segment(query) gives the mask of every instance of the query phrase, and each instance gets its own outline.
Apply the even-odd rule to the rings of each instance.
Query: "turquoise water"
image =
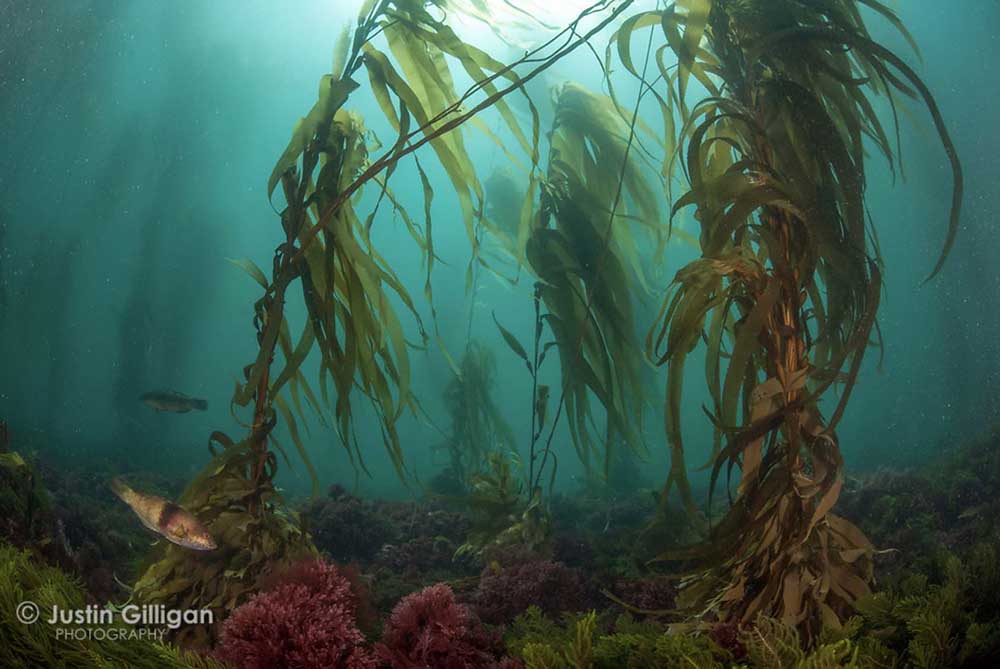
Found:
[[[357,9],[336,3],[216,2],[5,3],[0,15],[0,235],[0,412],[21,450],[51,455],[73,467],[119,472],[154,471],[184,480],[207,462],[206,438],[214,430],[243,433],[228,409],[234,383],[256,352],[251,313],[260,289],[225,258],[251,258],[266,270],[280,235],[279,219],[266,197],[266,180],[295,123],[312,105],[320,76],[328,72],[334,38]],[[839,432],[849,471],[884,465],[906,466],[984,430],[997,420],[1000,306],[994,226],[998,205],[996,112],[1000,94],[994,63],[1000,62],[1000,6],[993,1],[899,2],[898,11],[922,49],[921,62],[883,22],[873,21],[873,34],[906,57],[934,92],[966,170],[961,232],[942,275],[922,286],[944,239],[951,175],[925,110],[914,104],[902,112],[902,151],[907,179],[894,183],[873,153],[868,201],[885,259],[886,292],[879,319],[886,350],[880,371],[871,351]],[[471,249],[441,169],[427,157],[431,179],[438,185],[433,207],[438,262],[432,276],[438,324],[445,345],[455,356],[465,346],[470,302],[473,306],[472,335],[493,350],[498,360],[495,394],[501,413],[524,440],[530,415],[530,378],[502,342],[489,312],[525,341],[530,337],[532,281],[526,276],[513,288],[484,274],[473,297],[465,291],[464,273]],[[424,351],[412,351],[413,389],[428,417],[402,417],[405,459],[419,480],[426,480],[447,463],[435,446],[448,422],[441,394],[453,374],[433,340]],[[374,239],[431,321],[423,290],[422,258],[398,217],[384,207],[373,227]],[[388,462],[373,415],[358,402],[356,432],[371,475],[357,479],[362,490],[385,495],[408,495]],[[333,431],[314,420],[304,442],[323,483],[355,484],[357,475]],[[546,125],[552,110],[543,102],[547,87],[572,79],[599,91],[601,78],[591,53],[580,50],[532,83]],[[650,371],[656,390],[642,427],[649,449],[646,484],[656,486],[666,475],[666,451],[660,404],[665,371]],[[700,365],[691,363],[684,412],[692,463],[708,452],[709,428],[701,413]],[[668,282],[693,250],[672,245],[636,318],[643,337]],[[158,414],[135,399],[142,391],[172,389],[209,401],[206,413]],[[470,130],[471,150],[482,180],[507,162],[496,146]],[[421,211],[420,184],[410,163],[393,176],[395,192],[415,214]],[[562,426],[555,439],[561,458],[559,485],[569,488],[582,473]],[[468,20],[460,29],[504,59],[517,58],[519,46],[504,45],[480,24]],[[350,101],[385,141],[392,135],[365,88]],[[309,477],[294,455],[278,476],[280,485],[297,493],[309,492]],[[514,141],[493,115],[483,117],[509,146]],[[617,93],[629,105],[638,88],[625,80]],[[558,388],[557,365],[550,363],[545,381]],[[517,38],[530,43],[549,34],[540,29]],[[643,107],[643,119],[656,128],[655,109]],[[403,321],[412,342],[417,340],[413,321]],[[522,104],[513,102],[518,118],[527,118]]]

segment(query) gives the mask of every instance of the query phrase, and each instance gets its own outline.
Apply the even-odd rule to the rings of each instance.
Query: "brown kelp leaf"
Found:
[[[493,319],[504,340],[512,351],[525,362],[531,373],[531,365],[528,358],[527,352],[514,335],[500,324],[496,317],[495,312],[493,312]]]
[[[234,258],[226,258],[227,261],[243,270],[252,278],[264,289],[268,290],[268,281],[265,275],[258,265],[248,258],[232,259]]]

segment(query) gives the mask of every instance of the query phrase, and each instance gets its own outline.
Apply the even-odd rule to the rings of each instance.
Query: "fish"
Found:
[[[192,514],[177,504],[164,498],[135,491],[120,479],[116,478],[110,482],[111,491],[130,507],[144,525],[173,543],[186,548],[201,551],[210,551],[218,547],[214,539],[201,522]]]
[[[538,433],[540,434],[546,423],[548,402],[550,393],[550,389],[548,385],[538,385],[535,406],[535,410],[537,418],[538,428]]]
[[[207,410],[208,404],[206,400],[193,398],[176,391],[152,391],[140,395],[138,399],[158,412],[165,412],[184,413],[194,410],[203,411]]]
[[[0,421],[0,453],[4,453],[9,449],[10,435],[9,430],[5,421]]]

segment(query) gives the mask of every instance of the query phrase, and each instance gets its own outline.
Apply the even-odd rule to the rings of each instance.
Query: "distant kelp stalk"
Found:
[[[532,132],[522,131],[503,99],[604,28],[632,3],[596,2],[559,34],[511,66],[462,41],[437,15],[441,4],[409,0],[367,1],[361,11],[353,35],[346,29],[338,44],[332,72],[321,79],[317,103],[297,125],[267,184],[269,197],[280,186],[287,205],[280,218],[284,238],[274,251],[270,278],[250,260],[234,260],[258,282],[265,294],[255,303],[254,325],[260,350],[232,397],[234,408],[254,406],[250,434],[238,443],[219,431],[210,436],[211,461],[186,490],[179,502],[203,521],[220,546],[214,551],[197,555],[171,545],[134,586],[136,600],[178,608],[211,608],[227,612],[247,599],[262,574],[316,550],[290,514],[283,511],[273,485],[282,448],[271,433],[281,418],[316,487],[319,483],[299,434],[299,424],[310,410],[323,421],[328,408],[341,441],[357,467],[364,468],[363,454],[353,432],[352,396],[357,389],[375,408],[386,447],[400,477],[407,477],[396,423],[404,411],[419,408],[410,391],[407,345],[400,320],[390,304],[394,295],[412,315],[425,343],[429,338],[408,292],[370,240],[370,232],[380,208],[390,206],[401,215],[427,262],[426,298],[432,303],[429,277],[435,260],[430,213],[434,189],[414,152],[428,143],[456,193],[463,222],[473,248],[472,263],[486,263],[479,255],[475,224],[483,215],[483,190],[458,128],[488,107],[494,107],[537,168],[539,125],[532,104]],[[369,157],[374,145],[361,117],[343,107],[361,84],[353,78],[363,69],[375,99],[398,135],[376,160]],[[409,215],[388,186],[398,161],[413,154],[425,195],[423,227]],[[295,342],[283,308],[297,288],[308,314]],[[318,396],[302,372],[302,364],[314,348],[320,356]],[[353,206],[364,185],[378,188],[377,204],[361,217]],[[455,90],[449,67],[456,61],[476,83],[461,96]],[[215,630],[185,628],[183,642],[207,642]],[[593,14],[599,19],[593,29],[578,32],[579,21]],[[285,364],[274,374],[273,364],[279,348]],[[531,70],[519,77],[511,68],[531,63]],[[393,58],[375,45],[379,39],[386,44]],[[480,92],[483,100],[465,107]]]
[[[916,73],[900,58],[871,39],[861,13],[868,8],[890,22],[916,48],[896,14],[875,0],[682,0],[662,11],[643,12],[627,19],[611,41],[625,70],[642,79],[631,57],[630,40],[640,29],[652,29],[667,42],[655,52],[657,81],[642,81],[657,97],[668,129],[677,111],[681,122],[670,170],[682,169],[690,188],[673,203],[672,215],[692,205],[701,229],[701,257],[678,271],[646,345],[658,364],[668,366],[665,415],[672,462],[664,494],[675,487],[692,513],[696,507],[687,478],[680,417],[685,361],[701,340],[706,344],[706,377],[712,405],[705,409],[715,427],[716,445],[709,464],[713,491],[721,471],[739,470],[740,479],[733,504],[702,545],[661,557],[702,560],[705,568],[684,581],[680,604],[697,615],[745,623],[764,613],[815,634],[821,624],[837,625],[869,591],[874,548],[854,525],[830,512],[842,488],[842,459],[835,428],[842,418],[874,331],[882,284],[882,263],[874,227],[866,222],[866,139],[897,169],[898,157],[875,111],[874,98],[882,96],[894,113],[900,96],[922,102],[930,112],[954,173],[954,191],[944,248],[930,276],[939,272],[956,235],[962,191],[961,166],[933,97]],[[842,387],[829,418],[819,409],[822,396],[836,382]],[[692,107],[685,106],[692,77],[707,93]],[[677,67],[664,67],[665,50],[677,56]]]

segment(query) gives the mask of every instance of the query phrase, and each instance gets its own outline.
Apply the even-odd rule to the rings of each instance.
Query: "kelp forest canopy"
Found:
[[[236,260],[262,288],[252,316],[259,347],[232,396],[234,415],[252,406],[247,436],[240,441],[215,433],[216,456],[187,492],[187,501],[206,516],[227,550],[245,556],[226,574],[249,585],[265,553],[279,546],[309,548],[280,515],[272,481],[285,449],[271,431],[281,422],[317,486],[302,428],[310,418],[330,423],[361,473],[366,451],[354,433],[356,401],[370,403],[396,473],[408,480],[407,446],[397,424],[404,413],[425,414],[411,387],[410,350],[422,347],[446,358],[456,380],[445,392],[452,416],[451,462],[473,498],[492,486],[524,536],[544,533],[542,493],[562,454],[553,437],[563,419],[579,461],[605,475],[616,449],[641,455],[664,442],[670,451],[663,501],[675,490],[693,517],[702,513],[688,478],[680,398],[693,376],[703,377],[711,403],[703,409],[716,437],[708,467],[713,490],[721,479],[732,502],[701,545],[659,557],[695,561],[683,602],[690,613],[746,621],[763,612],[814,631],[817,621],[836,623],[869,588],[873,547],[853,525],[831,513],[843,483],[837,432],[868,347],[879,338],[877,319],[883,272],[876,222],[866,214],[866,168],[872,148],[899,172],[897,107],[910,100],[926,106],[954,171],[954,194],[943,248],[929,275],[938,274],[956,235],[962,191],[961,167],[933,95],[905,60],[871,38],[866,19],[886,21],[913,43],[896,14],[876,0],[684,0],[640,12],[630,0],[597,2],[515,63],[504,63],[459,36],[449,19],[459,13],[484,19],[480,3],[369,0],[338,40],[332,71],[320,79],[318,100],[296,126],[267,183],[279,214],[271,267]],[[489,396],[492,356],[470,340],[464,353],[448,350],[438,331],[431,277],[436,265],[435,230],[461,224],[470,247],[465,291],[472,292],[481,273],[532,287],[534,331],[525,345],[497,313],[491,316],[508,348],[494,354],[528,368],[523,393],[531,408],[531,430],[507,425]],[[148,571],[143,591],[153,600],[185,598],[183,604],[236,602],[242,591],[206,588],[212,567],[188,568],[178,551]],[[604,73],[604,91],[565,81],[551,90],[551,121],[545,125],[527,83],[577,49],[591,54]],[[372,229],[390,214],[401,219],[425,270],[423,297],[414,297],[373,240]],[[505,206],[487,200],[491,185],[469,149],[474,133],[511,160]],[[375,138],[353,106],[360,96],[371,96],[396,136]],[[410,203],[393,187],[396,167],[413,161],[423,201]],[[256,522],[268,547],[248,556],[228,535]],[[431,220],[434,198],[455,198],[455,218]],[[642,435],[642,415],[662,411],[664,434]],[[544,360],[558,360],[558,386],[539,382]],[[293,299],[305,308],[302,323],[290,322],[285,305]],[[686,362],[701,347],[705,370],[695,376]],[[489,108],[507,140],[476,115]],[[484,529],[483,542],[512,528]],[[650,124],[639,110],[656,109],[658,121]],[[421,317],[420,298],[430,307],[430,320]],[[658,315],[642,309],[661,301]]]

